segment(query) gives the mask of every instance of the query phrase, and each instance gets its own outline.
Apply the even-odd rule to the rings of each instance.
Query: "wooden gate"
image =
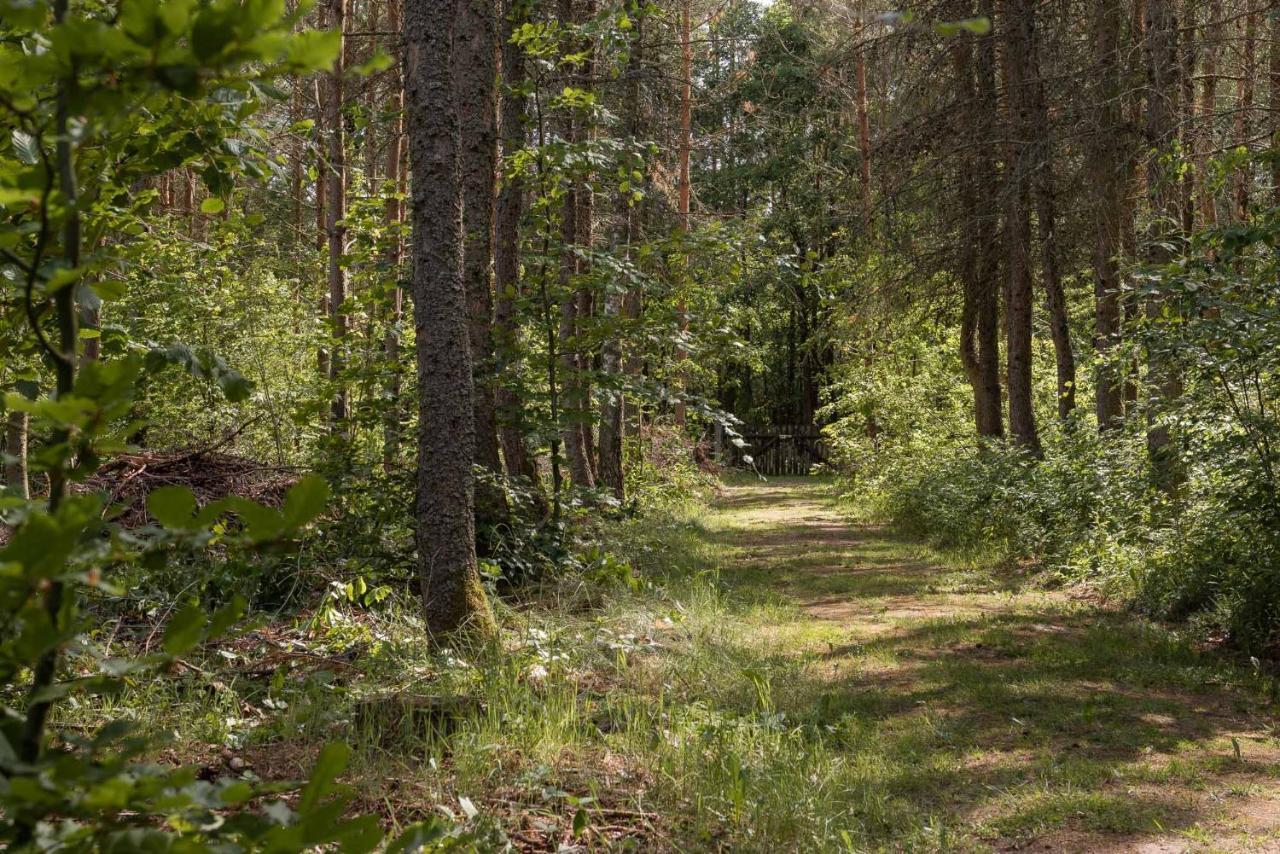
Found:
[[[728,441],[718,441],[721,463],[730,467],[752,469],[767,476],[808,475],[815,465],[826,461],[825,442],[818,427],[810,425],[772,425],[766,426],[744,425],[738,429],[747,446],[740,448]]]

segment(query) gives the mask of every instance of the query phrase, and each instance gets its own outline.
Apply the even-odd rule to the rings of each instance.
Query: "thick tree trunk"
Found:
[[[1123,417],[1122,389],[1118,367],[1111,362],[1111,354],[1118,342],[1121,320],[1119,259],[1124,249],[1122,242],[1126,187],[1130,175],[1122,128],[1124,124],[1120,101],[1123,90],[1120,45],[1120,32],[1123,20],[1122,0],[1094,0],[1092,21],[1097,87],[1097,123],[1090,142],[1088,161],[1093,189],[1094,224],[1093,263],[1095,294],[1095,318],[1094,341],[1099,363],[1095,384],[1095,409],[1099,430],[1118,427]]]
[[[470,346],[474,381],[474,417],[476,433],[476,461],[490,476],[478,483],[475,495],[478,531],[484,552],[489,552],[490,532],[508,516],[504,490],[492,479],[501,475],[496,415],[492,285],[494,233],[494,209],[497,186],[497,9],[495,0],[456,0],[458,27],[455,37],[455,84],[462,144],[460,152],[464,200],[464,283],[468,298]]]
[[[449,634],[464,628],[491,635],[495,626],[477,570],[473,497],[475,436],[467,300],[462,278],[463,246],[462,217],[463,197],[459,158],[459,129],[451,76],[455,64],[452,48],[456,9],[455,0],[407,0],[404,8],[406,93],[410,134],[414,252],[413,294],[419,391],[419,422],[416,509],[416,546],[427,627],[434,634]]]
[[[500,186],[495,215],[495,291],[494,340],[497,363],[496,412],[500,442],[508,476],[526,479],[535,491],[535,496],[541,496],[540,479],[535,460],[526,445],[523,404],[516,392],[520,359],[518,350],[516,304],[521,288],[519,272],[519,229],[522,211],[523,189],[517,179],[508,177]],[[502,26],[502,78],[505,87],[501,103],[501,135],[504,158],[510,158],[525,144],[525,98],[517,90],[525,81],[523,49],[512,43],[517,7],[513,0],[506,0]]]
[[[344,104],[345,38],[343,36],[329,81],[325,107],[325,121],[327,132],[327,205],[325,225],[328,248],[328,308],[333,344],[327,364],[329,378],[335,385],[330,411],[336,425],[341,425],[348,417],[347,390],[340,385],[344,364],[342,355],[348,327],[344,305],[347,291],[347,274],[343,262],[346,245],[346,192],[347,178],[343,108]],[[329,26],[340,34],[345,34],[347,0],[331,0]]]
[[[1006,299],[1006,352],[1010,434],[1017,444],[1035,454],[1041,453],[1035,417],[1032,375],[1032,310],[1033,296],[1032,227],[1030,213],[1030,196],[1035,150],[1029,142],[1037,132],[1034,126],[1034,0],[1004,0],[1004,67],[1012,140],[1006,190],[1006,237],[1007,259]]]

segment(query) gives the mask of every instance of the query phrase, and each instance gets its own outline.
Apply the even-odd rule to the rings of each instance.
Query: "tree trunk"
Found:
[[[959,37],[951,49],[959,93],[960,132],[970,135],[973,143],[964,149],[956,179],[960,188],[961,226],[959,237],[959,271],[963,286],[960,353],[973,392],[975,425],[978,436],[992,439],[1003,435],[998,323],[999,268],[997,231],[999,215],[994,189],[998,181],[994,152],[997,143],[992,122],[995,114],[994,37]],[[955,9],[956,17],[969,16],[971,7]]]
[[[459,157],[459,126],[451,77],[455,62],[452,47],[456,10],[455,0],[407,0],[404,8],[406,93],[410,134],[414,254],[413,293],[419,391],[419,422],[416,506],[416,543],[426,625],[432,634],[449,634],[464,628],[491,635],[496,629],[478,573],[475,545],[473,461],[475,438],[467,299],[462,277],[463,249],[462,215],[463,195]]]
[[[388,193],[384,215],[388,227],[394,234],[388,254],[387,262],[396,277],[384,341],[384,350],[390,371],[384,420],[384,439],[383,462],[384,470],[391,471],[399,460],[401,441],[401,395],[400,352],[404,294],[400,276],[404,251],[404,243],[400,231],[404,218],[403,188],[405,183],[404,166],[405,142],[403,55],[399,60],[393,73],[392,92],[387,104],[387,112],[392,117],[389,129],[390,136],[386,158],[386,186]],[[388,0],[388,31],[397,33],[401,27],[401,0]]]
[[[1032,375],[1032,303],[1033,299],[1032,230],[1030,211],[1031,178],[1035,167],[1035,148],[1030,142],[1036,133],[1034,122],[1034,0],[1004,0],[1004,70],[1012,139],[1006,190],[1006,218],[1007,269],[1006,290],[1006,351],[1010,433],[1017,444],[1037,455],[1041,452],[1035,417]]]
[[[490,475],[478,483],[475,496],[478,531],[483,551],[488,554],[492,530],[508,516],[504,490],[494,479],[501,475],[495,406],[492,276],[494,229],[494,209],[497,186],[497,9],[495,0],[456,0],[458,28],[455,34],[455,84],[462,144],[460,154],[464,201],[464,284],[468,298],[469,322],[468,326],[474,384],[473,406],[476,435],[476,462]]]
[[[1280,149],[1280,13],[1273,11],[1270,16],[1271,27],[1270,32],[1269,61],[1269,105],[1271,136],[1271,145],[1273,149]],[[1273,198],[1273,205],[1280,206],[1280,157],[1271,162],[1271,175]]]
[[[9,411],[6,420],[4,475],[6,487],[19,498],[30,499],[28,471],[28,434],[29,420],[27,412]]]
[[[1200,114],[1201,122],[1197,155],[1197,169],[1201,172],[1200,185],[1200,205],[1203,225],[1211,226],[1217,224],[1217,205],[1213,190],[1206,178],[1209,156],[1216,146],[1218,56],[1220,52],[1222,7],[1221,0],[1209,0],[1206,24],[1204,30],[1203,67],[1203,84],[1201,94]]]
[[[344,119],[345,36],[347,0],[331,0],[329,26],[340,35],[339,48],[330,77],[325,105],[325,122],[327,126],[327,205],[325,225],[328,248],[328,309],[333,344],[328,361],[328,376],[334,384],[331,412],[335,425],[342,425],[348,414],[347,394],[341,383],[344,364],[343,353],[348,325],[344,307],[347,289],[347,275],[343,262],[346,245],[346,193],[347,179]]]
[[[691,190],[690,162],[692,139],[692,79],[691,0],[681,0],[680,36],[681,52],[680,129],[678,157],[678,227],[682,235],[687,235],[690,228]],[[675,355],[678,380],[680,388],[674,408],[674,419],[677,426],[684,426],[686,419],[686,407],[684,396],[687,390],[687,372],[682,364],[688,358],[682,343],[677,343]],[[687,331],[687,307],[682,296],[678,302],[677,308],[681,336]],[[688,273],[682,265],[681,273],[682,279]],[[685,287],[682,281],[679,288]]]
[[[517,179],[508,176],[499,189],[495,215],[495,291],[494,341],[497,364],[496,411],[500,442],[508,476],[527,479],[537,497],[541,494],[540,479],[535,460],[526,445],[523,404],[516,392],[520,359],[517,337],[516,301],[521,289],[519,273],[519,229],[522,212],[523,189]],[[502,76],[504,87],[501,104],[501,133],[504,158],[511,158],[525,143],[525,97],[516,90],[525,83],[524,57],[522,49],[512,41],[518,4],[513,0],[506,0],[502,32]]]
[[[1123,19],[1122,0],[1094,0],[1092,21],[1097,87],[1097,123],[1090,142],[1088,161],[1094,194],[1094,221],[1093,266],[1095,290],[1095,318],[1094,341],[1099,363],[1095,383],[1095,409],[1099,430],[1119,427],[1123,415],[1122,387],[1117,366],[1111,362],[1111,354],[1119,339],[1121,320],[1119,259],[1124,250],[1122,239],[1129,171],[1122,128],[1124,124],[1120,101],[1123,90],[1120,45],[1120,32]]]
[[[873,227],[873,217],[871,183],[871,142],[867,103],[866,51],[865,44],[860,44],[855,61],[855,92],[860,158],[860,198],[864,230],[869,236]],[[865,42],[866,35],[865,4],[860,2],[857,9],[857,29],[856,38]]]
[[[565,453],[573,483],[580,488],[593,489],[595,484],[583,427],[589,415],[583,392],[583,372],[586,366],[579,317],[579,302],[577,288],[578,260],[573,250],[580,242],[578,231],[581,220],[578,210],[580,193],[583,189],[576,176],[571,176],[562,203],[559,270],[559,282],[561,294],[559,335],[560,343],[560,364],[563,392],[563,422],[560,426]],[[566,106],[560,130],[563,139],[576,143],[582,140],[582,122],[573,115],[572,108]],[[577,13],[572,0],[560,0],[560,15],[562,20],[575,22]]]
[[[1041,251],[1041,263],[1050,333],[1055,353],[1057,380],[1057,409],[1059,418],[1065,419],[1075,407],[1076,368],[1071,338],[1067,303],[1059,267],[1057,195],[1054,166],[1056,156],[1040,62],[1037,39],[1032,18],[1025,86],[1030,108],[1028,129],[1034,134],[1026,142],[1031,148],[1030,159],[1033,169],[1035,199]],[[1028,15],[1034,15],[1034,9],[1028,9]]]
[[[1163,157],[1175,139],[1178,115],[1178,24],[1170,0],[1148,0],[1145,18],[1147,79],[1146,135],[1150,154],[1146,166],[1148,198],[1151,210],[1151,224],[1148,236],[1148,261],[1153,264],[1165,264],[1172,258],[1168,243],[1177,236],[1180,222],[1176,181]],[[1169,427],[1159,421],[1159,409],[1181,395],[1181,381],[1175,368],[1151,360],[1148,370],[1155,397],[1150,418],[1147,441],[1156,481],[1166,492],[1175,490],[1180,479],[1177,456]],[[1163,300],[1153,299],[1147,303],[1148,316],[1157,318],[1164,309]]]
[[[1256,70],[1256,36],[1259,15],[1258,0],[1246,0],[1247,12],[1242,23],[1244,31],[1241,74],[1237,82],[1238,103],[1236,117],[1236,144],[1247,149],[1251,146]],[[1244,163],[1237,174],[1235,191],[1236,215],[1240,220],[1247,219],[1251,192],[1251,168]]]
[[[621,333],[618,329],[618,321],[626,316],[629,298],[634,288],[628,288],[626,293],[612,291],[605,296],[605,314],[613,330],[602,345],[601,362],[602,374],[612,379],[612,386],[605,391],[601,405],[598,474],[601,485],[610,488],[618,500],[624,500],[623,442],[627,408],[624,382]],[[639,141],[641,134],[641,110],[639,84],[643,61],[643,34],[645,15],[638,14],[629,37],[629,48],[626,72],[626,107],[625,130],[630,141]],[[631,247],[635,241],[636,219],[635,203],[629,190],[619,190],[617,198],[618,232],[614,248],[624,247],[628,262],[632,261]]]

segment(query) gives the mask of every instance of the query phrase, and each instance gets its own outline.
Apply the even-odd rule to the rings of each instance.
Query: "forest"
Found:
[[[0,848],[14,852],[927,852],[1266,852],[1280,843],[1280,2],[1255,0],[0,0]]]

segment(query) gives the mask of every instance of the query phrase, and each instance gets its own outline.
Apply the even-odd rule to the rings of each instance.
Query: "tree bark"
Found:
[[[580,243],[578,230],[581,220],[578,209],[583,188],[576,176],[570,176],[561,211],[559,282],[561,295],[559,336],[560,344],[560,364],[563,393],[563,422],[560,426],[564,451],[574,486],[593,490],[595,483],[583,426],[590,415],[584,393],[583,373],[586,367],[579,313],[578,282],[579,264],[574,250]],[[583,123],[573,115],[572,108],[566,107],[560,125],[561,138],[575,145],[582,141]],[[579,11],[571,0],[560,0],[560,16],[563,21],[577,21]]]
[[[1169,241],[1177,237],[1180,221],[1176,180],[1163,157],[1175,139],[1178,116],[1178,23],[1170,0],[1147,0],[1145,24],[1146,36],[1147,92],[1146,128],[1148,149],[1152,152],[1146,166],[1148,199],[1151,210],[1151,224],[1148,236],[1147,261],[1157,265],[1168,263],[1171,257]],[[1150,360],[1148,371],[1154,394],[1147,438],[1148,449],[1157,483],[1168,492],[1174,491],[1180,480],[1176,450],[1169,427],[1158,419],[1158,410],[1181,395],[1182,387],[1179,375],[1173,367]],[[1148,317],[1158,317],[1164,309],[1164,300],[1150,299],[1147,305]]]
[[[866,51],[865,44],[860,44],[855,61],[855,92],[860,158],[860,198],[864,230],[869,236],[873,229],[873,217],[871,183],[871,142],[867,100]],[[857,29],[856,38],[866,41],[865,3],[859,2],[857,9]]]
[[[963,364],[973,392],[976,433],[982,438],[998,438],[1004,434],[1000,372],[999,335],[999,278],[998,239],[999,211],[995,201],[999,178],[994,154],[998,141],[993,122],[996,112],[994,35],[959,39],[953,47],[953,58],[960,87],[960,109],[964,132],[972,135],[972,144],[966,148],[957,178],[961,191],[960,275],[964,284],[960,350]],[[982,14],[989,14],[989,8],[981,8]]]
[[[9,411],[6,420],[4,473],[5,486],[19,498],[30,499],[28,468],[28,434],[29,420],[27,412]]]
[[[1075,407],[1076,368],[1071,338],[1067,303],[1060,271],[1057,227],[1058,219],[1054,164],[1056,155],[1041,68],[1037,38],[1032,17],[1027,65],[1026,95],[1029,100],[1029,129],[1033,135],[1026,143],[1031,147],[1030,160],[1035,178],[1033,182],[1041,252],[1041,265],[1051,340],[1054,346],[1057,378],[1057,409],[1059,418],[1065,419]],[[1033,7],[1027,14],[1034,15]]]
[[[1271,137],[1271,145],[1273,149],[1280,149],[1280,12],[1273,11],[1270,16],[1271,23],[1269,53],[1269,105]],[[1272,160],[1271,173],[1273,205],[1280,206],[1280,157]]]
[[[1039,456],[1040,445],[1035,416],[1032,376],[1032,304],[1033,300],[1032,227],[1030,213],[1030,196],[1032,175],[1035,168],[1035,148],[1030,142],[1036,133],[1034,125],[1034,0],[1004,0],[1004,57],[1005,87],[1008,99],[1012,141],[1006,185],[1006,237],[1007,259],[1006,299],[1006,358],[1010,433],[1016,444]]]
[[[1236,117],[1236,145],[1249,149],[1253,129],[1253,121],[1256,66],[1256,36],[1259,15],[1258,0],[1246,0],[1247,11],[1242,22],[1243,30],[1243,52],[1241,70],[1237,83],[1238,103]],[[1251,192],[1251,168],[1246,164],[1241,166],[1236,177],[1235,197],[1236,215],[1241,221],[1248,217]]]
[[[497,187],[497,9],[495,0],[456,0],[458,28],[455,34],[455,84],[462,144],[460,154],[464,201],[464,284],[468,298],[469,322],[468,327],[474,383],[473,405],[476,436],[476,461],[489,475],[477,484],[475,497],[478,531],[484,553],[490,550],[491,533],[508,515],[505,493],[496,479],[502,472],[497,436],[493,323],[493,284],[494,210]]]
[[[611,325],[611,332],[602,345],[601,362],[602,374],[612,379],[611,387],[605,390],[601,403],[598,474],[601,485],[610,488],[619,501],[625,499],[623,458],[624,428],[626,409],[621,333],[618,329],[618,321],[626,315],[628,299],[633,288],[628,288],[626,293],[613,289],[605,297],[605,315]],[[624,124],[629,143],[640,140],[642,123],[639,84],[643,60],[643,35],[645,15],[642,11],[637,16],[629,37],[629,49],[626,73],[626,110]],[[636,217],[635,204],[629,189],[620,189],[617,198],[618,234],[614,241],[615,250],[624,246],[627,260],[632,261],[631,247],[635,239]]]
[[[497,365],[495,398],[499,437],[508,476],[525,479],[534,490],[535,500],[541,495],[540,478],[535,460],[526,445],[523,404],[516,391],[520,360],[517,332],[516,301],[521,291],[519,260],[519,231],[523,202],[523,188],[515,177],[509,176],[501,183],[495,211],[495,290],[494,337]],[[501,133],[503,158],[511,158],[525,143],[525,96],[520,89],[526,83],[523,50],[511,41],[518,16],[522,13],[515,0],[506,0],[501,31],[503,35],[501,59],[504,88],[501,103]]]
[[[347,274],[343,262],[346,246],[346,193],[347,179],[344,119],[345,36],[347,0],[331,0],[329,26],[340,34],[339,48],[330,77],[325,102],[325,122],[327,126],[327,204],[325,226],[328,248],[328,309],[333,343],[327,364],[329,378],[334,384],[331,412],[333,421],[339,428],[348,416],[347,392],[341,384],[344,361],[342,353],[347,335],[348,323],[344,307],[347,290]]]
[[[387,196],[384,217],[389,229],[393,234],[387,260],[395,278],[383,346],[390,372],[384,421],[383,465],[385,470],[391,471],[399,460],[401,443],[401,392],[400,355],[404,294],[400,276],[404,253],[404,242],[400,232],[405,213],[403,197],[405,178],[404,169],[405,143],[403,56],[399,58],[393,73],[392,92],[387,104],[387,111],[391,118],[385,168]],[[388,30],[394,33],[401,29],[401,0],[388,0]]]
[[[1120,45],[1120,32],[1123,19],[1122,0],[1094,0],[1092,23],[1097,89],[1097,123],[1091,138],[1088,160],[1094,193],[1093,204],[1094,214],[1093,268],[1095,292],[1094,342],[1099,364],[1095,381],[1095,413],[1100,431],[1118,427],[1123,417],[1123,399],[1120,372],[1110,357],[1118,342],[1121,324],[1119,259],[1123,252],[1122,230],[1125,217],[1126,187],[1130,175],[1123,134],[1124,121],[1121,106],[1123,87]]]
[[[678,184],[677,203],[678,227],[682,235],[687,235],[690,229],[691,185],[690,163],[692,140],[692,79],[691,0],[681,0],[680,35],[681,57],[680,131],[678,157]],[[682,344],[677,342],[675,356],[678,380],[680,388],[674,408],[674,420],[677,426],[683,426],[686,421],[686,407],[684,396],[687,390],[687,373],[682,364],[688,357]],[[682,296],[678,301],[677,310],[681,336],[688,332],[687,307]],[[682,277],[686,273],[682,267]]]
[[[459,157],[459,127],[451,77],[455,62],[452,47],[457,10],[455,0],[407,0],[404,10],[406,94],[410,132],[414,254],[413,293],[419,391],[419,426],[416,507],[416,539],[419,572],[427,627],[432,634],[449,634],[465,629],[491,635],[496,628],[479,577],[475,548],[474,475],[475,432],[467,298],[462,278],[463,248],[463,193]]]
[[[1200,210],[1203,224],[1210,226],[1217,224],[1217,206],[1215,196],[1206,178],[1209,156],[1216,146],[1218,57],[1220,53],[1222,5],[1220,0],[1209,0],[1203,50],[1203,83],[1201,92],[1200,115],[1201,123],[1197,156],[1197,168],[1201,173],[1200,182]]]

